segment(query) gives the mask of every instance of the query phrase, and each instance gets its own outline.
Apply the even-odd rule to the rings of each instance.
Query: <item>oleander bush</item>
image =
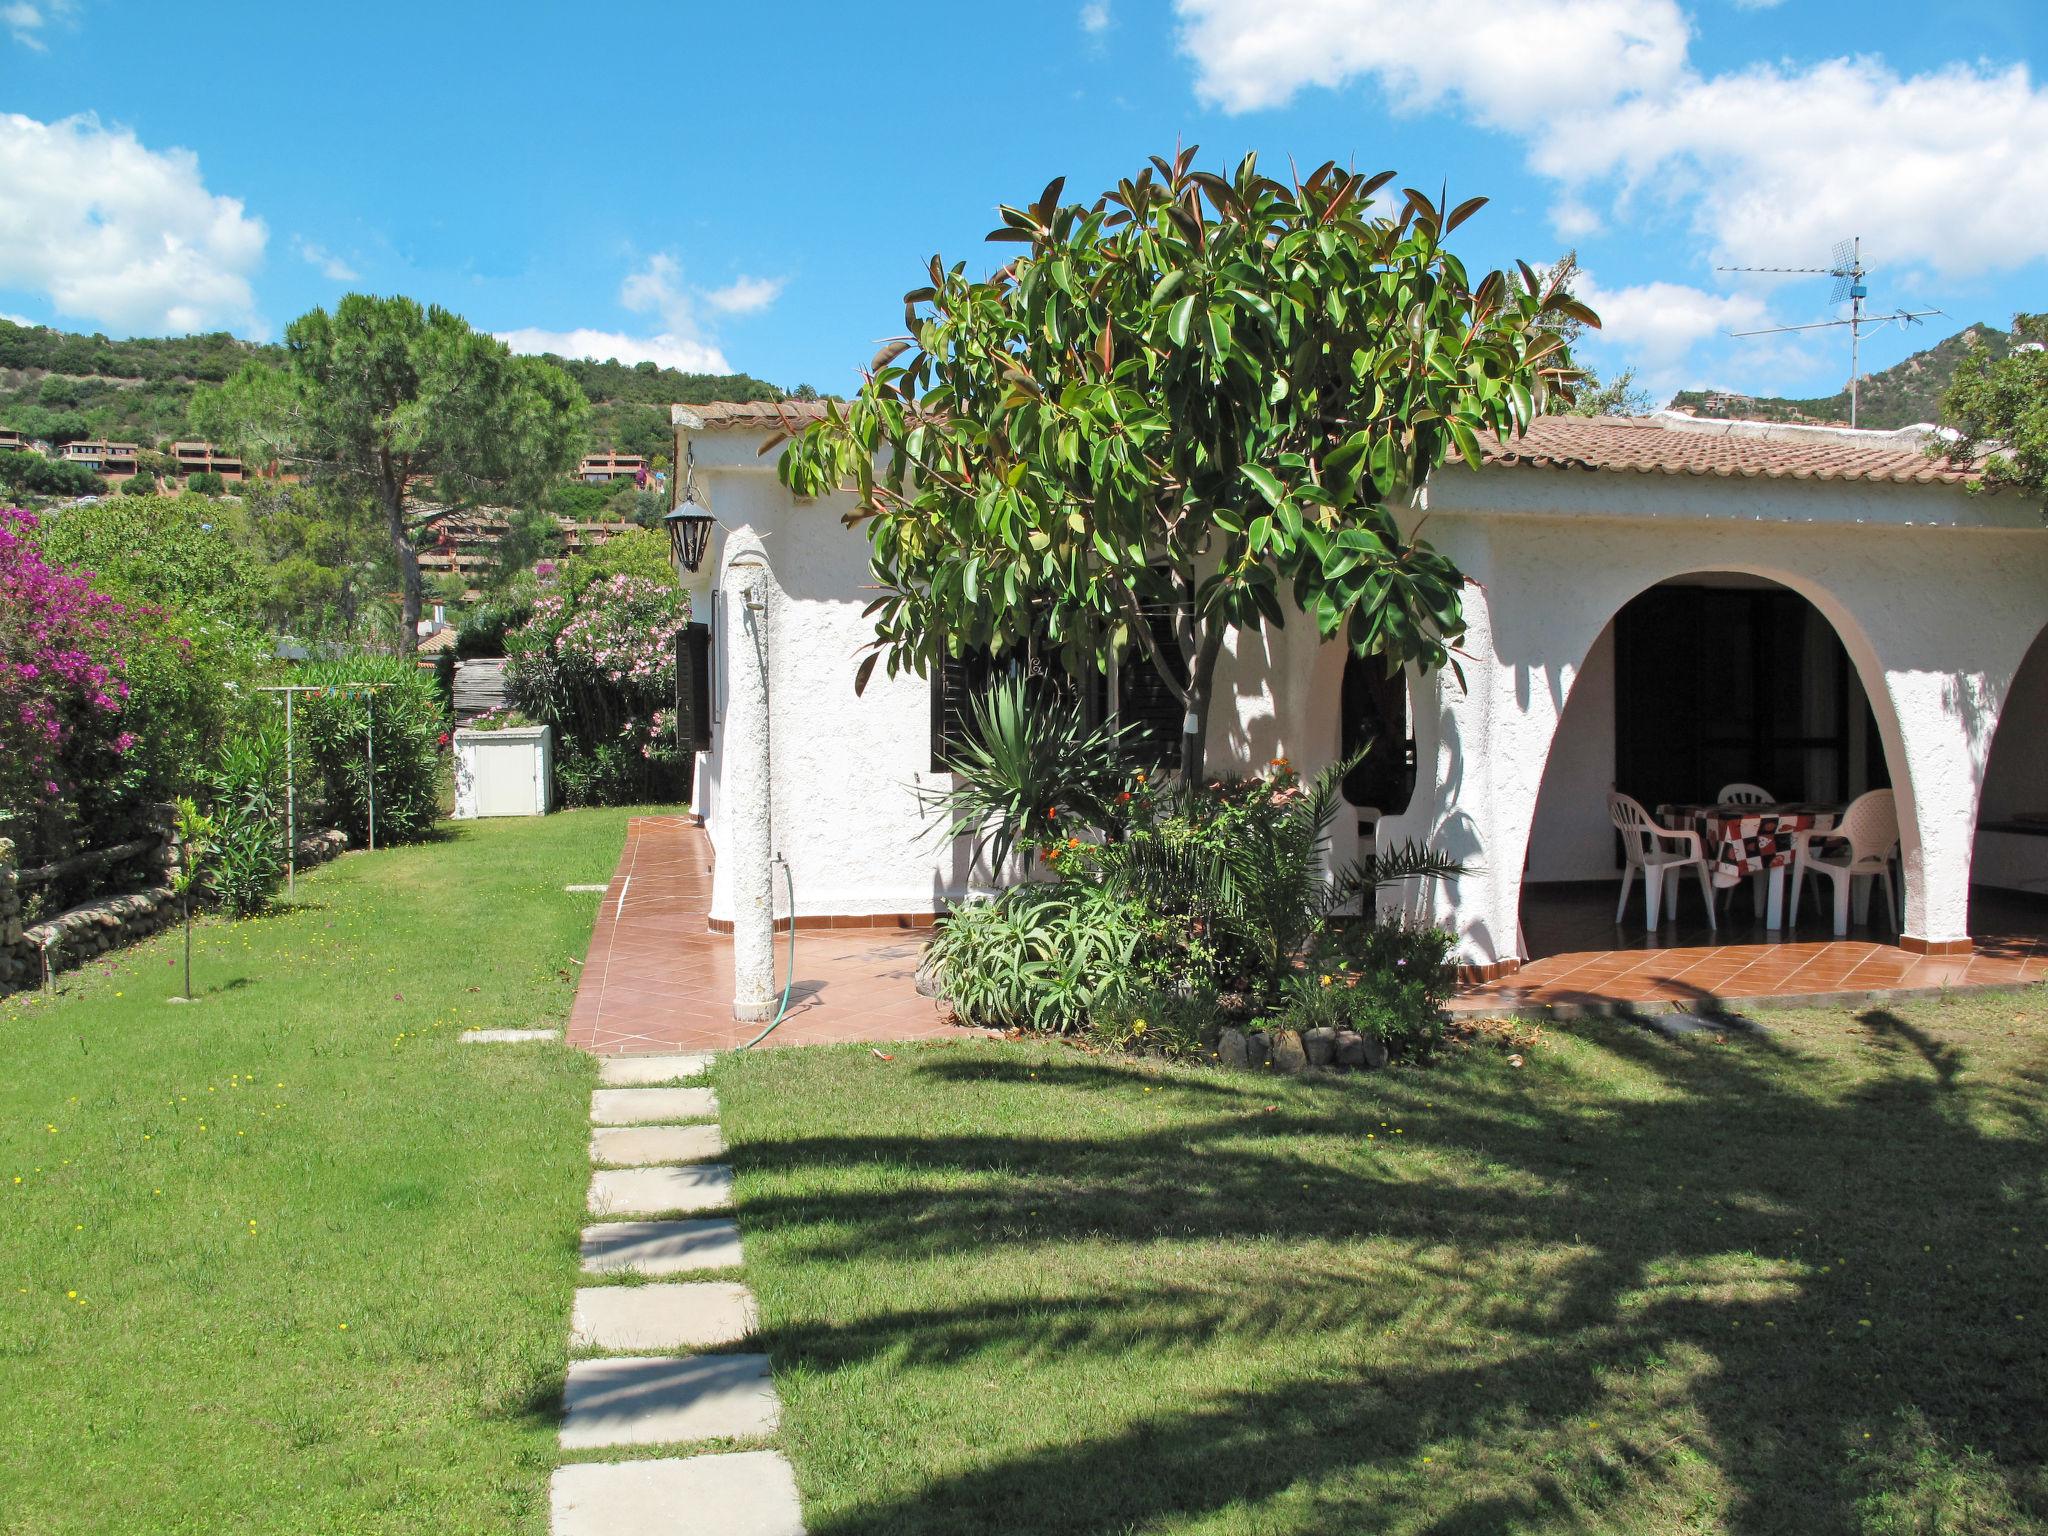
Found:
[[[283,727],[274,723],[238,735],[223,746],[216,764],[206,776],[213,830],[208,886],[224,908],[238,917],[265,909],[285,877],[288,864],[287,763]]]
[[[306,664],[293,673],[292,682],[322,687],[321,694],[300,694],[296,703],[299,750],[305,752],[323,824],[346,831],[352,845],[364,847],[369,835],[370,810],[374,798],[376,840],[379,846],[418,840],[431,834],[437,815],[441,739],[448,725],[432,676],[409,659],[362,655],[339,661]]]
[[[525,622],[506,635],[507,677],[514,706],[530,719],[553,727],[556,787],[560,804],[599,805],[671,801],[685,792],[689,755],[678,750],[674,735],[675,637],[689,618],[688,599],[670,583],[619,572],[576,589],[545,585]]]

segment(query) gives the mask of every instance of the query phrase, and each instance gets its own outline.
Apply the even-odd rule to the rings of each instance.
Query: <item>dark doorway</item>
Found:
[[[1690,580],[1652,587],[1625,606],[1615,618],[1615,784],[1646,805],[1711,802],[1723,786],[1741,781],[1765,787],[1778,800],[1839,802],[1890,783],[1874,715],[1833,625],[1802,596],[1783,587],[1733,578]]]

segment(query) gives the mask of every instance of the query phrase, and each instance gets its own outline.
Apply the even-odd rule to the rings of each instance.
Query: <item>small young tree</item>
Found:
[[[580,389],[561,369],[541,359],[516,356],[497,338],[475,331],[458,315],[405,298],[349,294],[332,313],[317,308],[293,322],[286,332],[287,360],[282,370],[252,363],[223,385],[195,396],[191,414],[195,430],[232,446],[250,463],[281,463],[379,509],[398,565],[402,592],[400,650],[414,651],[424,596],[417,541],[436,521],[487,496],[535,503],[551,478],[571,469],[582,447],[588,406]],[[429,495],[440,504],[427,514],[414,511],[412,499]]]
[[[1214,672],[1228,630],[1284,624],[1286,592],[1328,636],[1388,662],[1444,666],[1462,629],[1459,571],[1397,519],[1447,455],[1479,461],[1481,431],[1512,435],[1576,379],[1560,327],[1598,322],[1555,278],[1492,272],[1475,284],[1443,242],[1485,199],[1447,208],[1412,190],[1389,216],[1372,201],[1392,175],[1360,176],[1329,163],[1290,185],[1262,176],[1248,156],[1229,179],[1194,167],[1192,148],[1124,180],[1090,206],[1062,201],[1058,180],[1029,208],[1004,207],[993,239],[1026,248],[986,280],[932,258],[927,283],[905,295],[907,335],[878,354],[858,394],[802,433],[781,460],[784,481],[804,495],[855,486],[881,593],[871,607],[878,635],[855,680],[863,687],[876,662],[921,672],[970,647],[1054,646],[1073,671],[1142,656],[1184,708],[1182,773],[1198,779]],[[1154,633],[1159,614],[1172,615],[1170,642]]]
[[[189,1002],[193,1000],[191,976],[192,940],[192,905],[194,891],[205,883],[204,861],[213,853],[214,824],[211,818],[201,813],[191,797],[180,797],[176,803],[174,838],[181,857],[171,876],[171,889],[180,898],[184,930],[184,985],[182,995],[172,1001]]]
[[[1962,361],[1941,403],[1942,422],[1960,434],[1943,450],[1952,463],[1967,464],[1984,455],[1988,483],[2009,485],[2048,507],[2048,314],[2016,314],[2013,332],[2018,344],[2010,354],[2000,359],[1978,346]]]

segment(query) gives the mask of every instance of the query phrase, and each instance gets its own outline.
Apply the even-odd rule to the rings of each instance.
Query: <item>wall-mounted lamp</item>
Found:
[[[663,518],[668,535],[672,562],[680,572],[694,573],[699,570],[707,549],[710,533],[715,520],[711,512],[696,501],[693,487],[686,487],[681,502]]]

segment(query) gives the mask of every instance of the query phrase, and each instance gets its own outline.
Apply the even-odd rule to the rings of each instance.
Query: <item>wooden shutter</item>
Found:
[[[712,714],[710,652],[710,626],[700,623],[690,623],[677,633],[676,640],[676,692],[677,742],[681,750],[699,752],[710,751]]]
[[[1119,666],[1117,708],[1118,722],[1124,729],[1125,754],[1134,762],[1154,769],[1174,766],[1179,760],[1186,709],[1142,649],[1132,649]],[[1148,607],[1146,619],[1158,646],[1178,682],[1185,687],[1188,674],[1175,631],[1175,612],[1170,606]]]
[[[957,657],[947,656],[931,672],[931,772],[945,772],[949,761],[969,739],[971,728],[971,703],[990,682],[992,667],[990,654],[986,648],[977,648]]]

